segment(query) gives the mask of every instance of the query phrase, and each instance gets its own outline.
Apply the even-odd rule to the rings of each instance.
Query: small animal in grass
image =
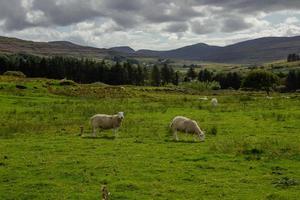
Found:
[[[91,117],[90,122],[91,120],[91,125],[93,130],[92,135],[94,137],[96,136],[96,132],[97,128],[104,129],[113,129],[113,131],[116,137],[118,129],[121,127],[123,119],[124,119],[124,112],[118,112],[117,114],[113,115],[101,114],[97,114]]]
[[[213,98],[212,97],[211,102],[212,107],[217,107],[218,106],[218,102],[217,98]]]
[[[201,142],[205,140],[205,132],[201,130],[196,121],[182,116],[176,116],[172,121],[170,125],[170,128],[172,132],[174,137],[177,141],[179,140],[178,138],[177,131],[181,131],[187,133],[197,134]]]

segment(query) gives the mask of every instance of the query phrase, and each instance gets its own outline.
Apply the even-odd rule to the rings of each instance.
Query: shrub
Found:
[[[214,78],[214,80],[219,82],[222,89],[236,89],[236,90],[240,88],[241,84],[241,82],[242,78],[240,74],[236,72],[230,72],[228,73],[221,73],[217,74]]]
[[[294,91],[300,88],[300,71],[291,70],[290,72],[289,70],[288,76],[287,76],[285,85],[287,89],[287,90],[292,91]]]
[[[279,84],[279,80],[278,76],[270,72],[269,72],[262,70],[256,70],[251,72],[245,77],[245,78],[242,84],[243,89],[244,88],[248,88],[256,90],[264,90],[269,93],[270,90],[275,89],[275,87]]]
[[[13,76],[18,77],[25,78],[26,76],[23,72],[19,71],[6,71],[6,73],[5,71],[3,75],[9,76]]]

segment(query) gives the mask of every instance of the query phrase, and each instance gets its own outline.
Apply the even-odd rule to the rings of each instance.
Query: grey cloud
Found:
[[[135,11],[143,9],[143,7],[146,2],[143,0],[131,0],[127,1],[121,0],[104,0],[103,4],[105,8],[121,11]]]
[[[198,16],[202,16],[204,14],[197,12],[199,11],[194,10],[191,4],[184,1],[162,1],[164,2],[153,0],[155,1],[148,1],[147,6],[146,4],[144,10],[141,14],[145,19],[145,21],[156,23],[167,22],[180,22],[190,20],[190,19]]]
[[[300,10],[300,0],[233,0],[139,0],[47,0],[33,0],[33,4],[29,11],[23,7],[20,0],[0,0],[0,20],[4,20],[4,25],[6,29],[13,30],[21,30],[30,27],[38,26],[42,27],[57,26],[65,26],[97,18],[111,19],[120,27],[116,29],[126,29],[135,28],[147,24],[158,24],[168,22],[170,25],[163,31],[172,32],[185,32],[188,28],[186,24],[190,24],[192,31],[198,34],[206,34],[220,30],[226,32],[230,32],[242,30],[251,27],[251,24],[245,22],[244,18],[259,12],[269,12],[283,10]],[[39,11],[43,13],[44,17],[43,21],[30,22],[26,21],[26,14],[30,11]],[[196,6],[205,6],[209,7],[201,12],[194,8]],[[195,20],[195,18],[205,18],[209,17],[213,20],[207,21]],[[215,6],[222,8],[219,10],[213,10],[209,8]],[[228,17],[228,13],[235,15],[232,17]]]
[[[253,26],[252,24],[246,22],[242,19],[238,17],[233,17],[231,18],[225,19],[222,26],[221,31],[224,32],[233,32],[240,31],[246,29],[247,29]]]
[[[20,1],[21,0],[10,0],[8,1],[4,0],[0,0],[0,20],[4,20],[4,27],[9,30],[17,30],[22,29],[30,25],[31,24],[25,21],[26,16],[26,12],[24,7],[21,6]]]
[[[190,23],[192,31],[197,34],[201,34],[199,35],[205,34],[214,33],[212,32],[218,31],[218,27],[219,27],[218,21],[210,19],[206,19],[208,20],[198,21],[193,21]]]
[[[188,25],[186,23],[180,22],[178,23],[173,23],[168,25],[164,30],[165,31],[173,33],[177,33],[184,32],[188,30]]]
[[[83,1],[79,0],[68,1],[64,2],[56,0],[34,0],[33,5],[33,9],[42,11],[48,20],[48,24],[46,25],[57,25],[64,26],[90,19],[91,19],[98,16],[103,16],[103,14],[95,8],[93,6],[91,1],[87,0]]]
[[[231,0],[194,0],[194,4],[208,5],[221,7],[225,10],[229,10],[238,12],[242,13],[246,13],[261,12],[261,11],[268,12],[282,10],[299,10],[300,8],[300,1],[296,0],[284,0],[286,1],[280,0]]]

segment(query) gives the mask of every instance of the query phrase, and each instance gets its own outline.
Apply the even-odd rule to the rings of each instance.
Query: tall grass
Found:
[[[196,81],[192,81],[190,82],[182,82],[180,85],[180,87],[191,89],[198,91],[217,90],[221,88],[219,83],[214,81],[212,82],[202,82]]]

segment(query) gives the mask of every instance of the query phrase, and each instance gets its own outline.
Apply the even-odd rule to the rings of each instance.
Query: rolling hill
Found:
[[[65,41],[43,42],[36,42],[23,40],[15,38],[0,37],[0,52],[5,53],[25,53],[37,55],[48,56],[58,55],[65,56],[86,57],[97,58],[101,59],[105,57],[114,55],[115,54],[121,54],[111,50],[99,48],[83,46],[79,45],[69,42]]]
[[[295,37],[268,37],[245,41],[223,47],[217,46],[213,46],[202,43],[200,43],[172,50],[164,51],[156,51],[144,49],[136,51],[127,46],[114,47],[109,49],[84,46],[65,41],[43,42],[39,42],[27,41],[14,38],[0,37],[0,52],[5,53],[27,53],[46,56],[51,55],[59,55],[81,57],[86,57],[99,59],[106,58],[110,58],[115,56],[136,57],[151,57],[200,61],[220,63],[252,64],[257,63],[257,64],[279,60],[286,59],[287,55],[291,53],[300,53],[300,36]]]
[[[250,40],[223,47],[214,46],[210,46],[202,43],[184,47],[178,49],[166,51],[161,51],[141,50],[137,51],[138,54],[155,56],[165,58],[171,58],[191,60],[197,60],[213,62],[220,63],[240,63],[244,64],[269,62],[272,61],[286,59],[287,55],[291,53],[300,53],[300,36],[296,37],[269,37]]]

